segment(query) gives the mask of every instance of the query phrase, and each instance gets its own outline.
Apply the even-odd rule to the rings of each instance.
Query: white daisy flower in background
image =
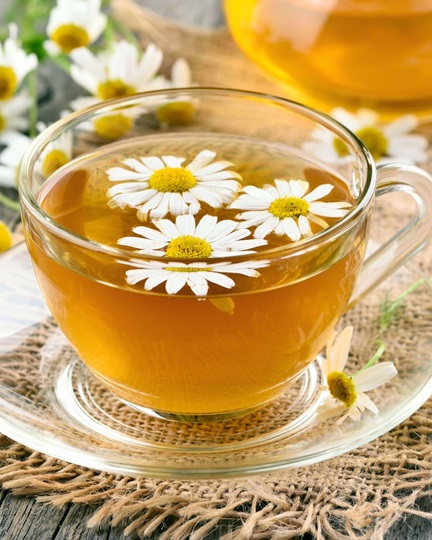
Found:
[[[202,201],[213,208],[219,208],[223,205],[231,202],[240,188],[240,175],[234,171],[226,170],[232,163],[224,160],[214,161],[216,153],[207,149],[198,153],[196,157],[187,165],[183,167],[184,158],[172,156],[147,156],[136,159],[132,158],[121,161],[129,168],[115,167],[108,170],[109,181],[120,182],[107,191],[110,206],[124,208],[129,207],[138,209],[138,217],[143,221],[149,219],[161,219],[169,213],[174,216],[185,214],[196,214],[200,210]]]
[[[202,259],[238,256],[255,253],[254,248],[267,244],[266,240],[258,239],[243,239],[251,234],[248,229],[237,229],[238,223],[231,220],[218,221],[217,216],[204,215],[197,224],[194,216],[188,214],[177,217],[175,223],[169,220],[154,221],[154,225],[157,229],[144,226],[137,226],[132,229],[137,236],[131,237],[124,237],[118,240],[118,244],[135,248],[137,253],[161,257],[166,257],[178,259]]]
[[[379,413],[378,406],[364,393],[386,383],[398,373],[392,362],[383,362],[361,370],[352,376],[347,375],[344,371],[348,357],[351,340],[354,328],[347,326],[338,337],[335,331],[328,341],[326,357],[322,364],[323,374],[326,378],[326,385],[321,390],[329,393],[323,404],[317,409],[318,421],[322,421],[333,417],[342,415],[336,423],[340,424],[348,417],[355,421],[359,420],[366,409],[375,414]]]
[[[301,180],[290,180],[274,179],[274,185],[268,185],[263,188],[258,188],[254,186],[247,186],[243,188],[244,194],[240,195],[230,206],[230,208],[246,210],[235,217],[245,222],[240,227],[257,227],[253,234],[257,238],[264,238],[273,231],[280,236],[286,235],[293,241],[298,241],[302,237],[312,236],[310,221],[323,228],[328,228],[328,223],[321,217],[339,218],[345,216],[348,212],[351,204],[347,202],[324,202],[319,199],[329,194],[334,187],[330,184],[322,184],[309,193],[309,182]]]
[[[57,0],[57,6],[51,10],[46,30],[49,38],[44,44],[45,48],[49,54],[54,56],[62,52],[67,54],[79,47],[86,47],[93,43],[100,37],[106,26],[107,18],[101,11],[101,0]]]
[[[329,114],[355,134],[367,147],[378,165],[397,161],[411,163],[423,163],[427,161],[427,153],[428,143],[427,138],[421,135],[411,133],[420,123],[414,115],[405,115],[387,124],[380,124],[378,114],[367,109],[360,109],[357,114],[353,114],[341,108],[336,108]],[[351,159],[348,148],[343,140],[333,135],[329,131],[318,128],[311,133],[311,140],[303,144],[304,149],[315,154],[316,157],[328,162],[339,163]]]
[[[143,280],[145,290],[149,291],[166,281],[165,289],[168,294],[176,294],[186,285],[198,296],[205,296],[208,292],[210,282],[230,290],[235,284],[234,280],[225,274],[232,274],[243,275],[249,277],[259,277],[258,269],[269,265],[268,261],[255,261],[235,263],[216,263],[212,265],[202,262],[196,262],[190,263],[149,261],[140,263],[137,267],[126,272],[128,284],[134,285]]]
[[[73,132],[69,131],[61,134],[55,141],[51,141],[44,149],[39,158],[35,168],[35,171],[41,174],[46,178],[50,176],[61,167],[68,163],[72,158],[72,144]],[[42,122],[38,122],[37,127],[39,134],[46,129],[47,125]]]
[[[19,46],[18,39],[18,29],[16,24],[9,24],[9,31],[10,37],[6,39],[3,45],[0,44],[0,100],[7,100],[13,97],[25,76],[36,68],[38,64],[37,58],[35,54],[28,54]]]
[[[84,131],[92,132],[105,139],[115,140],[121,137],[127,133],[134,127],[134,123],[137,118],[148,110],[140,106],[128,107],[119,108],[112,112],[98,115],[94,120],[80,123],[80,128]],[[82,96],[73,100],[70,104],[72,111],[79,111],[83,109],[94,105],[101,102],[99,99],[93,96]]]
[[[164,104],[157,108],[156,113],[157,118],[162,124],[173,125],[186,125],[192,122],[195,114],[196,105],[186,93]],[[192,75],[190,67],[187,61],[182,58],[178,58],[174,63],[171,70],[171,79],[166,79],[164,87],[170,89],[183,88],[197,86],[192,80]]]
[[[160,89],[164,87],[165,78],[161,76],[156,76],[163,59],[163,52],[153,44],[149,44],[142,56],[135,45],[124,40],[114,43],[112,51],[103,51],[96,55],[84,47],[75,49],[70,56],[73,62],[71,69],[71,75],[75,82],[101,101],[109,99],[131,95],[138,92]]]
[[[22,134],[17,133],[8,138],[8,145],[0,154],[0,186],[17,188],[17,175],[18,167],[22,158],[32,141],[32,139]]]
[[[8,143],[8,139],[15,136],[20,131],[26,131],[29,125],[28,112],[32,103],[31,99],[24,91],[22,93],[13,97],[9,101],[0,102],[0,142]]]
[[[178,58],[174,63],[171,69],[171,79],[165,80],[165,88],[182,88],[196,86],[196,84],[192,80],[192,74],[191,69],[187,61],[183,58]]]

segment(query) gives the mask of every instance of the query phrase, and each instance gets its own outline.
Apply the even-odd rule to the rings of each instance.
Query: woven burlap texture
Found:
[[[432,516],[416,510],[416,499],[432,493],[431,471],[432,467],[432,401],[430,400],[409,419],[379,439],[357,450],[320,464],[262,476],[232,480],[196,481],[158,480],[117,476],[72,465],[30,450],[5,437],[1,438],[0,461],[0,483],[17,494],[33,494],[40,501],[59,506],[69,503],[95,504],[95,511],[88,524],[89,528],[105,522],[126,524],[124,534],[135,533],[144,538],[159,530],[160,540],[204,540],[209,532],[222,523],[231,523],[233,530],[220,538],[236,540],[257,539],[288,539],[309,532],[318,539],[381,539],[394,522],[404,514],[411,513],[428,518]],[[282,94],[281,90],[259,73],[240,53],[225,29],[210,32],[183,28],[158,18],[126,0],[119,0],[114,5],[118,18],[138,34],[144,44],[152,40],[165,51],[165,69],[169,68],[176,57],[183,56],[190,62],[194,79],[200,85],[244,88]],[[431,268],[431,253],[428,249],[416,260],[429,275]],[[387,222],[390,229],[405,211],[403,206],[396,212],[391,208]],[[421,130],[432,133],[430,126],[423,126]],[[378,203],[384,213],[383,203]]]

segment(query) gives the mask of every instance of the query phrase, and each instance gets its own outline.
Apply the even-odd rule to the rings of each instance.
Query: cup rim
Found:
[[[123,259],[148,260],[161,260],[159,257],[132,252],[122,248],[110,246],[87,238],[76,233],[61,224],[47,214],[39,204],[31,191],[29,177],[38,157],[50,141],[58,137],[66,130],[91,119],[95,113],[104,114],[120,108],[142,104],[143,100],[155,97],[168,100],[185,95],[185,92],[196,96],[203,95],[238,97],[250,97],[279,104],[310,119],[341,136],[353,142],[364,159],[366,166],[366,177],[364,186],[354,207],[344,216],[328,227],[310,236],[282,246],[264,249],[246,256],[233,255],[220,259],[226,262],[267,257],[275,258],[281,256],[299,255],[313,249],[332,238],[336,238],[351,228],[372,202],[376,185],[376,167],[373,158],[368,149],[358,137],[340,122],[323,112],[293,100],[267,93],[230,88],[204,87],[182,87],[137,93],[132,95],[103,101],[72,113],[50,125],[34,139],[24,154],[18,168],[18,189],[20,202],[39,222],[43,222],[47,229],[78,246],[96,252]],[[179,259],[164,257],[164,261],[179,261]],[[214,257],[213,262],[220,260]]]

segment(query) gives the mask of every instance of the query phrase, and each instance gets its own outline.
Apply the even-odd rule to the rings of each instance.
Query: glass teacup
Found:
[[[38,137],[24,157],[18,178],[26,240],[38,281],[52,315],[86,366],[119,398],[137,408],[172,419],[222,419],[260,407],[282,394],[317,356],[348,306],[359,300],[425,244],[432,230],[432,182],[427,173],[410,165],[389,165],[376,169],[369,152],[355,136],[337,122],[305,106],[279,98],[242,91],[197,88],[146,93],[104,103],[75,114],[52,125]],[[397,191],[409,193],[417,208],[411,221],[364,261],[374,197]],[[309,139],[319,129],[346,145],[346,156],[338,164],[327,164],[307,150]],[[55,146],[67,142],[71,160],[46,179],[42,171]],[[111,122],[116,139],[109,138]]]
[[[337,105],[347,108],[370,107],[386,113],[399,114],[406,112],[432,112],[432,1],[425,0],[224,0],[227,19],[234,39],[249,57],[286,85],[289,97],[328,111]]]

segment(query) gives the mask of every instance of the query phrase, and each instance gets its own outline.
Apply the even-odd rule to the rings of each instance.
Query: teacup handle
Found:
[[[378,167],[377,172],[377,182],[376,193],[377,197],[394,192],[404,192],[411,196],[415,203],[415,211],[409,222],[395,233],[390,239],[380,246],[371,254],[366,257],[357,283],[350,300],[348,309],[360,300],[425,246],[432,237],[432,179],[430,175],[421,169],[413,165],[403,164],[389,164]]]

